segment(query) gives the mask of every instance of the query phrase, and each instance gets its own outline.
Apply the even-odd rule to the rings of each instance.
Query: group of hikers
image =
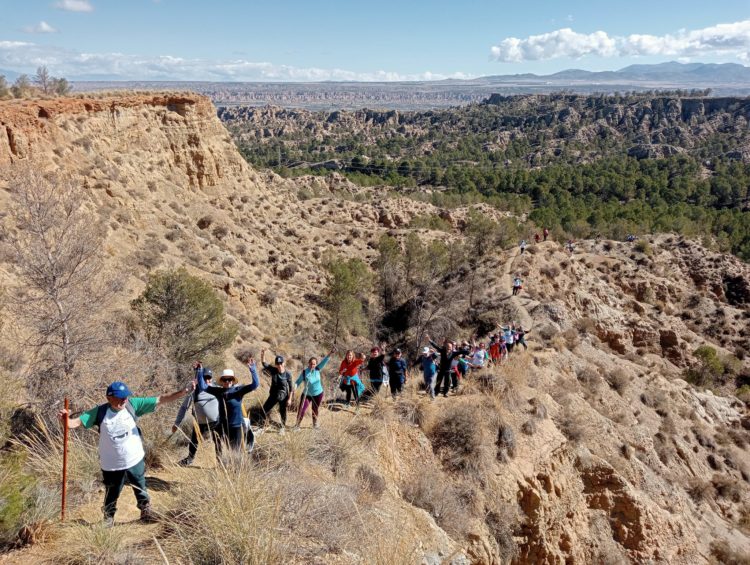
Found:
[[[240,385],[233,369],[224,369],[215,385],[213,371],[197,360],[193,365],[194,379],[185,387],[171,394],[136,398],[125,382],[115,381],[106,390],[106,402],[71,418],[70,410],[59,410],[60,421],[70,428],[96,428],[99,432],[99,456],[105,490],[103,510],[105,526],[113,526],[119,495],[127,483],[133,487],[142,522],[155,521],[145,480],[145,453],[138,421],[140,417],[155,411],[157,406],[184,398],[171,431],[176,433],[189,410],[193,414],[194,424],[189,440],[187,456],[178,463],[183,466],[191,466],[201,441],[211,439],[218,460],[227,451],[241,451],[252,438],[252,429],[242,403],[245,396],[259,387],[260,381],[257,364],[252,354],[244,360],[252,379],[249,384]],[[369,356],[350,350],[346,352],[332,381],[345,395],[346,403],[358,407],[362,400],[378,395],[385,384],[394,400],[401,394],[411,367],[421,369],[423,390],[433,399],[440,393],[446,398],[451,390],[455,392],[470,372],[504,362],[516,347],[528,348],[524,337],[529,331],[516,322],[501,327],[489,337],[489,342],[464,341],[459,344],[447,338],[440,345],[425,334],[426,344],[413,362],[407,362],[401,349],[395,347],[389,355],[385,343],[371,347]],[[289,410],[297,404],[294,429],[298,429],[307,411],[311,407],[313,428],[319,428],[319,411],[325,395],[323,372],[336,349],[332,349],[323,358],[312,357],[294,380],[282,355],[276,355],[271,363],[266,362],[265,349],[260,354],[261,371],[270,378],[269,394],[262,408],[262,419],[266,420],[274,408],[278,408],[281,421],[280,434],[285,432]],[[299,391],[299,402],[294,402]]]

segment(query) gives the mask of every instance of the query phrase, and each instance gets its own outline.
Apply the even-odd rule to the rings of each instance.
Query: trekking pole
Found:
[[[67,412],[69,408],[69,401],[67,397],[64,398],[65,418],[63,424],[63,429],[64,433],[63,438],[63,452],[62,475],[61,521],[65,520],[66,501],[67,483],[67,466],[68,444],[68,434],[69,430],[68,419],[69,416]]]

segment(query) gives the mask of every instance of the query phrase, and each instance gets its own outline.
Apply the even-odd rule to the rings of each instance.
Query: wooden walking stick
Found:
[[[64,434],[63,441],[63,452],[62,475],[62,489],[61,512],[61,521],[65,520],[66,501],[67,481],[67,466],[68,444],[68,435],[69,429],[68,420],[69,416],[68,412],[69,406],[69,401],[67,397],[64,400],[64,407],[66,412],[63,427]]]

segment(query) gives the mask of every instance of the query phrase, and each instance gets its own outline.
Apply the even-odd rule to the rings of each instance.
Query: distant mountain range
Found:
[[[695,63],[681,63],[673,61],[659,64],[641,65],[631,65],[616,71],[604,71],[598,72],[579,69],[568,69],[550,75],[522,74],[489,76],[475,79],[475,82],[516,83],[520,81],[593,84],[600,83],[632,83],[636,85],[643,83],[670,83],[676,86],[683,85],[693,87],[697,86],[708,88],[717,83],[729,85],[742,85],[746,88],[750,88],[750,67],[732,63],[717,64]]]
[[[711,89],[713,96],[750,96],[750,67],[732,63],[716,64],[667,62],[662,64],[633,65],[614,71],[590,71],[579,69],[570,69],[547,75],[525,74],[487,76],[468,80],[447,80],[423,82],[339,82],[333,81],[309,83],[171,81],[121,81],[112,77],[68,76],[77,91],[87,91],[124,89],[133,90],[189,90],[209,96],[217,106],[232,106],[236,105],[298,107],[315,110],[355,109],[360,108],[413,110],[450,107],[483,101],[492,95],[543,94],[563,90],[584,94],[620,91]],[[9,82],[13,82],[20,73],[0,69]]]

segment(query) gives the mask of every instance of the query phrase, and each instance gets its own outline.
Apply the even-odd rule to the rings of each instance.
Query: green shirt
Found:
[[[130,397],[128,400],[137,416],[142,416],[151,413],[155,411],[158,403],[158,397]],[[83,427],[88,429],[95,425],[96,416],[98,411],[98,406],[95,407],[81,414],[79,418]],[[108,409],[113,411],[111,408]]]

